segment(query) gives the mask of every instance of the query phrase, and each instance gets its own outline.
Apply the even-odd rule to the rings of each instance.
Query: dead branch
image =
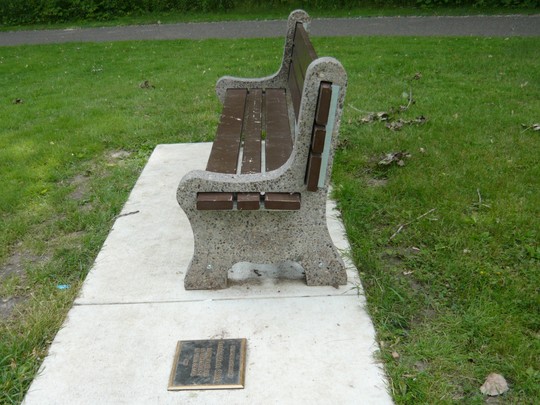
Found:
[[[435,211],[436,209],[437,208],[433,208],[409,222],[404,224],[401,224],[396,231],[389,239],[390,242],[395,236],[396,236],[406,227],[417,221]]]

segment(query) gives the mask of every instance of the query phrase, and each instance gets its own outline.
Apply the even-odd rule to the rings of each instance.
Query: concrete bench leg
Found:
[[[228,270],[237,262],[249,262],[259,264],[275,264],[286,261],[297,262],[305,269],[307,285],[346,285],[346,273],[344,264],[337,250],[331,241],[326,225],[326,218],[322,221],[313,220],[313,214],[307,216],[300,211],[271,212],[267,211],[241,212],[234,211],[191,211],[190,219],[194,234],[195,242],[194,256],[188,269],[184,283],[186,289],[219,289],[227,287]]]
[[[298,263],[304,268],[306,276],[306,282],[308,286],[320,286],[329,285],[336,286],[346,284],[347,278],[344,263],[338,251],[333,245],[331,241],[325,240],[317,244],[318,248],[316,252],[309,255]]]
[[[189,266],[185,277],[184,284],[186,290],[201,289],[223,289],[227,287],[227,281],[228,271],[235,263],[221,261],[211,260],[212,256],[210,253],[201,252],[196,256],[194,256]]]

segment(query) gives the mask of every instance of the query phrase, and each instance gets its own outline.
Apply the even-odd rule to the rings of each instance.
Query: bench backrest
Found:
[[[318,93],[317,101],[315,105],[315,114],[313,122],[312,137],[308,158],[305,181],[308,191],[315,191],[318,189],[321,177],[325,175],[324,170],[321,173],[321,167],[323,166],[325,158],[326,129],[329,119],[330,106],[332,97],[332,83],[322,81],[320,85]],[[295,26],[295,31],[293,37],[291,59],[289,64],[288,81],[288,88],[290,92],[296,120],[298,121],[300,112],[300,108],[308,66],[317,58],[317,54],[306,31],[302,22],[297,22]]]
[[[245,113],[240,112],[233,122],[234,126],[240,126],[246,131],[253,129],[257,139],[252,142],[250,136],[240,137],[237,145],[244,144],[244,154],[240,173],[258,173],[262,163],[259,158],[250,159],[253,155],[258,156],[257,151],[264,139],[266,158],[266,172],[274,171],[282,168],[289,173],[284,177],[303,182],[308,191],[326,190],[328,186],[339,129],[347,85],[347,74],[339,61],[330,57],[318,57],[308,35],[311,18],[303,10],[295,10],[289,15],[283,57],[280,69],[275,74],[257,79],[241,79],[228,76],[220,78],[216,86],[216,92],[222,103],[229,104],[226,100],[234,89],[245,89],[247,93],[244,103],[250,107],[246,110],[252,112],[253,126],[248,122],[241,126]],[[231,173],[237,172],[233,161],[231,165]],[[267,127],[260,127],[260,121],[264,121]],[[252,154],[252,144],[257,148]],[[244,166],[244,160],[248,161],[250,165]],[[251,162],[256,169],[251,169]]]
[[[288,74],[288,83],[296,117],[298,120],[300,106],[306,73],[308,66],[313,60],[317,59],[317,55],[307,33],[304,28],[303,24],[297,21],[294,35],[292,55]]]

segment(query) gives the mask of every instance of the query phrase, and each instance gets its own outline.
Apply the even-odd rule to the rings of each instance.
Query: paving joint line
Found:
[[[160,304],[189,303],[203,302],[236,301],[261,300],[272,299],[309,298],[336,297],[345,297],[357,295],[349,293],[350,290],[340,294],[295,295],[287,296],[270,296],[248,297],[238,297],[216,298],[204,299],[182,300],[152,301],[140,301],[118,302],[101,302],[97,303],[75,302],[73,306],[112,306],[135,305]]]

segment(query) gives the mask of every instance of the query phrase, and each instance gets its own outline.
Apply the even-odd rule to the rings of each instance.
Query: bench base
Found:
[[[222,289],[227,287],[228,271],[238,262],[273,264],[289,261],[297,263],[304,269],[307,286],[344,285],[347,281],[345,266],[337,250],[331,240],[326,225],[325,212],[318,222],[313,220],[313,214],[304,221],[301,211],[273,212],[269,211],[247,212],[202,212],[191,219],[192,228],[198,230],[195,234],[195,252],[183,283],[187,290],[204,289]],[[205,222],[207,226],[197,226],[198,219]]]

